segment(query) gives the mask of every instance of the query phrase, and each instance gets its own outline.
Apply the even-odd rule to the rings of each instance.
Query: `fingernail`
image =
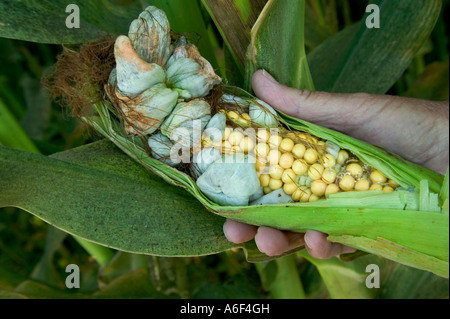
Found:
[[[305,233],[304,238],[305,246],[309,249],[311,248],[310,244],[308,242],[308,235],[307,237],[308,233]]]
[[[278,83],[272,75],[264,69],[262,69],[262,74],[266,79],[275,84],[279,84]]]

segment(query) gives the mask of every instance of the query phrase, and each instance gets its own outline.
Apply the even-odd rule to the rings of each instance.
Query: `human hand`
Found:
[[[384,95],[374,95],[362,93],[350,94],[337,94],[294,89],[279,84],[265,71],[257,71],[252,78],[252,85],[256,96],[285,114],[342,132],[348,135],[392,151],[406,159],[444,175],[449,163],[449,102],[438,102]],[[305,233],[298,233],[283,231],[264,226],[260,227],[227,220],[224,225],[224,233],[228,240],[235,243],[242,243],[254,238],[259,250],[270,256],[276,256],[303,245],[314,258],[326,259],[344,253],[355,252],[353,248],[327,241],[327,235],[310,229]]]

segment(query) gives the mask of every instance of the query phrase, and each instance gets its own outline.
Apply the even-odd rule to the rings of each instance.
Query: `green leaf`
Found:
[[[242,72],[244,68],[246,51],[250,42],[250,31],[257,18],[267,1],[268,0],[234,0],[228,1],[202,0],[202,2],[208,11],[228,48],[233,56],[237,65]]]
[[[312,257],[305,251],[301,251],[299,254],[316,266],[327,288],[331,298],[338,299],[370,299],[374,297],[374,292],[369,289],[365,286],[365,279],[367,275],[361,267],[357,267],[357,263],[344,263],[340,261],[336,257],[326,260],[322,260]]]
[[[22,128],[6,106],[0,98],[0,145],[3,145],[17,148],[31,152],[39,153],[39,151],[34,144],[26,134]]]
[[[51,158],[7,148],[0,146],[0,207],[11,206],[19,207],[37,216],[50,224],[67,232],[96,243],[126,251],[157,255],[176,256],[201,255],[219,252],[234,246],[225,239],[222,231],[223,219],[210,213],[196,200],[182,189],[169,185],[147,171],[113,146],[110,142],[102,141],[69,151],[57,154]]]
[[[103,37],[110,35],[127,34],[130,22],[140,13],[139,8],[134,6],[123,7],[111,4],[107,0],[93,1],[68,0],[58,1],[45,0],[41,1],[14,1],[0,0],[0,37],[16,39],[35,42],[61,44],[82,43],[96,41]],[[75,4],[79,6],[80,28],[66,28],[66,19],[73,11],[66,12],[66,7],[70,4]]]
[[[422,46],[426,39],[428,39],[439,16],[441,5],[441,0],[420,0],[416,1],[402,0],[377,0],[372,2],[380,7],[380,28],[368,29],[365,23],[368,13],[363,18],[359,24],[348,27],[320,45],[308,55],[308,59],[311,72],[317,90],[332,92],[362,92],[384,94],[397,81],[409,65],[416,53]]]
[[[61,279],[53,263],[54,253],[59,249],[67,235],[67,234],[53,227],[49,227],[47,234],[46,245],[43,253],[39,261],[34,268],[30,276],[30,278],[55,287],[59,286],[61,282]]]
[[[408,97],[424,99],[431,100],[437,100],[444,101],[449,99],[449,62],[448,60],[444,62],[434,62],[427,65],[425,70],[421,76],[415,81],[403,95]]]
[[[294,88],[314,90],[314,87],[306,58],[304,43],[304,30],[305,0],[291,1],[269,0],[252,29],[251,34],[251,41],[248,49],[246,63],[246,88],[250,88],[251,77],[256,70],[261,68],[265,69],[277,79],[281,83]]]

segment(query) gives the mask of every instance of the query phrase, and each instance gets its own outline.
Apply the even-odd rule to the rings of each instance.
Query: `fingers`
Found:
[[[277,256],[282,254],[288,251],[301,246],[304,245],[304,234],[302,233],[285,232],[280,230],[268,227],[262,226],[258,228],[258,230],[255,239],[256,244],[259,250],[269,256]]]
[[[264,226],[259,227],[231,220],[226,220],[223,227],[224,233],[227,239],[231,242],[238,244],[254,239],[259,250],[269,256],[279,256],[286,252],[304,245],[311,256],[321,259],[327,259],[345,253],[355,252],[356,249],[336,243],[328,242],[326,234],[313,230],[309,230],[305,233],[299,233],[280,230]]]
[[[366,94],[332,94],[325,92],[313,92],[306,90],[298,90],[279,84],[269,73],[264,70],[259,70],[253,75],[252,82],[252,86],[255,93],[258,97],[271,105],[280,111],[291,116],[299,118],[329,127],[338,128],[345,127],[349,125],[359,125],[369,118],[368,112],[358,112],[362,105],[370,99],[370,95]]]
[[[348,253],[355,252],[356,249],[336,243],[329,242],[326,238],[327,236],[326,234],[313,230],[308,230],[304,237],[305,242],[305,246],[309,254],[314,257],[320,259],[327,259],[344,253]]]
[[[257,232],[258,228],[257,226],[250,225],[238,222],[233,220],[227,219],[223,226],[223,230],[226,237],[228,241],[238,244],[248,241],[254,238]]]

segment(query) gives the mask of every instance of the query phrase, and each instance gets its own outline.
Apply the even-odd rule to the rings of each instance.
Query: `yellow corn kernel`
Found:
[[[282,168],[287,169],[287,168],[291,168],[294,161],[294,158],[292,154],[287,152],[285,153],[283,153],[279,159],[279,164]]]
[[[343,190],[346,191],[352,191],[355,183],[355,179],[350,175],[344,175],[341,179],[339,183],[339,187]]]
[[[326,154],[322,156],[322,165],[326,168],[330,168],[334,167],[336,163],[336,159],[333,155],[329,154]]]
[[[298,159],[293,162],[292,169],[295,173],[297,175],[302,175],[307,172],[308,168],[308,166],[304,159]]]
[[[324,195],[328,185],[324,182],[321,180],[315,180],[311,185],[311,190],[313,194],[319,197]]]
[[[303,157],[305,161],[309,164],[313,164],[314,163],[318,160],[319,156],[318,152],[314,149],[310,148],[308,148],[305,152]]]
[[[292,150],[293,155],[299,159],[303,158],[303,157],[305,153],[306,149],[305,145],[298,143],[299,144],[295,144]]]
[[[330,184],[335,182],[337,175],[336,171],[330,168],[327,168],[323,171],[322,176],[322,180],[327,183]]]
[[[234,121],[238,119],[239,118],[239,114],[237,112],[233,111],[229,111],[227,112],[227,116],[230,120]]]
[[[389,179],[388,182],[389,186],[390,186],[394,189],[398,188],[400,185],[398,183],[391,179]]]
[[[264,142],[264,143],[268,141],[270,137],[270,132],[268,130],[259,128],[257,134],[257,140],[260,142]]]
[[[271,192],[273,190],[268,186],[264,187],[263,186],[263,190],[264,194],[267,194]]]
[[[273,179],[271,178],[269,182],[269,186],[272,190],[276,190],[282,187],[283,186],[283,182],[281,180],[277,179]]]
[[[347,160],[349,158],[349,154],[344,150],[340,150],[338,154],[337,161],[338,164],[342,166]]]
[[[283,138],[279,135],[278,134],[274,134],[270,136],[269,141],[269,145],[271,149],[277,149],[277,151],[279,147]]]
[[[256,154],[259,156],[265,157],[269,155],[270,150],[269,146],[265,143],[258,143],[256,146]]]
[[[318,196],[314,194],[313,194],[308,198],[310,199],[307,201],[312,202],[319,200],[320,200],[320,196]]]
[[[244,151],[242,152],[247,153],[253,150],[255,146],[253,141],[250,137],[246,136],[244,136],[244,137],[239,145],[239,147]]]
[[[304,189],[300,195],[300,202],[308,202],[310,197],[312,194],[311,190],[310,189],[306,189],[305,191]]]
[[[369,190],[374,191],[382,191],[383,187],[381,184],[375,183],[371,185],[369,189]]]
[[[251,121],[251,118],[248,113],[242,113],[241,116],[242,118],[248,121]]]
[[[296,175],[294,171],[292,169],[288,168],[289,169],[285,169],[281,177],[282,182],[287,184],[289,183],[293,183],[295,179]]]
[[[269,169],[269,176],[270,174],[271,178],[281,180],[282,175],[284,171],[284,170],[281,166],[277,165],[271,165]]]
[[[255,164],[255,168],[257,172],[261,172],[266,168],[267,164],[265,160],[261,158],[256,158]]]
[[[373,183],[377,183],[381,184],[386,183],[387,179],[382,173],[377,170],[375,170],[370,174],[370,178]]]
[[[232,128],[226,127],[225,126],[224,134],[222,139],[223,141],[228,140],[230,134],[232,130],[230,129]]]
[[[315,180],[320,179],[324,170],[324,167],[320,164],[312,164],[308,170],[308,175],[311,179]]]
[[[347,165],[346,170],[348,172],[355,178],[359,178],[363,174],[363,170],[361,166],[359,164],[355,163],[350,163],[352,164]]]
[[[294,146],[294,143],[292,139],[288,138],[283,138],[279,146],[280,150],[284,152],[291,152]]]
[[[292,195],[298,188],[298,187],[295,183],[291,182],[292,183],[285,183],[283,186],[283,191],[288,195]]]
[[[339,186],[335,184],[329,184],[326,189],[325,192],[325,194],[334,194],[339,192],[340,190]]]
[[[260,184],[260,185],[264,187],[269,186],[270,176],[267,174],[262,174],[259,176]]]
[[[394,190],[395,189],[390,186],[384,186],[382,190],[384,192],[393,192]]]
[[[228,139],[229,142],[234,146],[239,145],[244,137],[243,133],[238,131],[233,131],[230,135]]]
[[[268,160],[271,165],[277,165],[282,154],[281,153],[278,149],[272,149],[271,151],[270,149],[268,156]]]
[[[355,184],[355,190],[358,191],[365,191],[369,190],[370,184],[368,180],[366,179],[359,179]]]

